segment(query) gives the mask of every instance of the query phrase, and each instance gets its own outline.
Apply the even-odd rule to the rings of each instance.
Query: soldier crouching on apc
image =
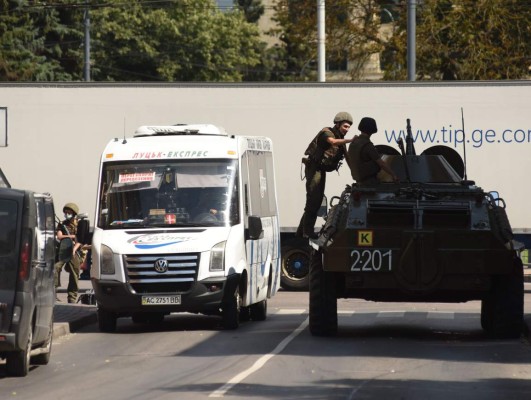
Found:
[[[361,185],[374,185],[379,183],[377,175],[381,169],[390,175],[395,183],[399,180],[397,176],[385,162],[381,158],[381,156],[370,139],[371,135],[377,132],[377,127],[376,122],[373,118],[365,117],[361,119],[358,128],[361,133],[359,136],[355,137],[348,149],[349,165],[351,169],[351,175],[356,182]]]
[[[330,128],[323,128],[312,141],[305,152],[306,158],[302,158],[305,165],[306,189],[306,202],[303,215],[297,230],[297,235],[307,238],[315,238],[318,236],[314,232],[314,227],[324,194],[326,178],[326,172],[338,170],[344,157],[347,157],[346,144],[352,142],[352,139],[344,139],[353,122],[352,116],[346,112],[339,112],[334,119],[334,126]]]

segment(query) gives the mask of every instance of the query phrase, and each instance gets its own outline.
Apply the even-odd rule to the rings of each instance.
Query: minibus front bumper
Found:
[[[194,282],[187,292],[143,293],[137,293],[130,284],[111,280],[99,279],[101,280],[91,279],[98,306],[108,311],[120,314],[129,314],[137,312],[160,312],[164,313],[181,312],[190,312],[208,314],[218,314],[224,297],[233,295],[239,283],[240,274],[233,274],[226,277],[212,278]]]

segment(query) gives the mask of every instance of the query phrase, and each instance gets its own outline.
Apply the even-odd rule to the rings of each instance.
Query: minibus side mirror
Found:
[[[248,217],[248,227],[246,231],[246,239],[255,240],[263,238],[263,229],[261,219],[260,217],[252,215]]]

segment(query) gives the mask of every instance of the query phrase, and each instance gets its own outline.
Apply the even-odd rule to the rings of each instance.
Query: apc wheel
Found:
[[[32,357],[31,358],[31,362],[36,365],[47,365],[50,359],[53,339],[53,314],[50,323],[50,328],[49,335],[46,341],[42,347],[42,352]]]
[[[281,284],[284,289],[291,290],[308,290],[310,260],[311,248],[308,243],[302,240],[298,240],[290,242],[281,248],[281,268],[282,272],[281,277]]]
[[[237,329],[239,326],[240,315],[241,299],[238,288],[237,288],[233,296],[231,296],[228,300],[224,302],[222,309],[222,325],[224,329],[231,330]]]
[[[310,265],[309,286],[309,328],[312,335],[317,336],[333,336],[337,334],[338,327],[337,310],[336,278],[334,274],[323,270],[322,263],[322,255],[321,251],[313,251]]]
[[[97,309],[98,325],[100,332],[111,333],[115,332],[116,330],[117,317],[115,313],[111,312],[100,307]]]
[[[32,338],[32,329],[30,325],[27,339],[25,348],[19,351],[7,353],[6,362],[6,370],[8,375],[12,376],[23,377],[27,375],[29,370],[31,356]]]
[[[524,300],[523,269],[522,261],[518,257],[514,257],[512,265],[512,270],[510,274],[493,277],[492,288],[482,301],[481,312],[481,324],[486,333],[497,338],[519,338],[523,330]]]
[[[263,300],[250,306],[250,315],[252,320],[255,321],[262,321],[266,320],[267,316],[267,300]]]

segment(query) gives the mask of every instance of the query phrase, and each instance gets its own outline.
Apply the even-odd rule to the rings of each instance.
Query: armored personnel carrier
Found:
[[[434,146],[416,156],[409,121],[405,147],[399,142],[401,153],[389,146],[376,146],[385,161],[400,178],[400,183],[394,183],[380,172],[380,184],[371,186],[347,185],[341,196],[331,199],[331,207],[318,239],[311,242],[313,249],[310,267],[309,287],[310,295],[310,332],[318,337],[335,335],[338,329],[337,298],[357,298],[374,301],[405,302],[463,302],[481,299],[481,324],[484,331],[495,337],[519,337],[523,327],[523,268],[505,209],[505,202],[494,193],[485,191],[466,178],[466,168],[458,152],[446,146]]]

